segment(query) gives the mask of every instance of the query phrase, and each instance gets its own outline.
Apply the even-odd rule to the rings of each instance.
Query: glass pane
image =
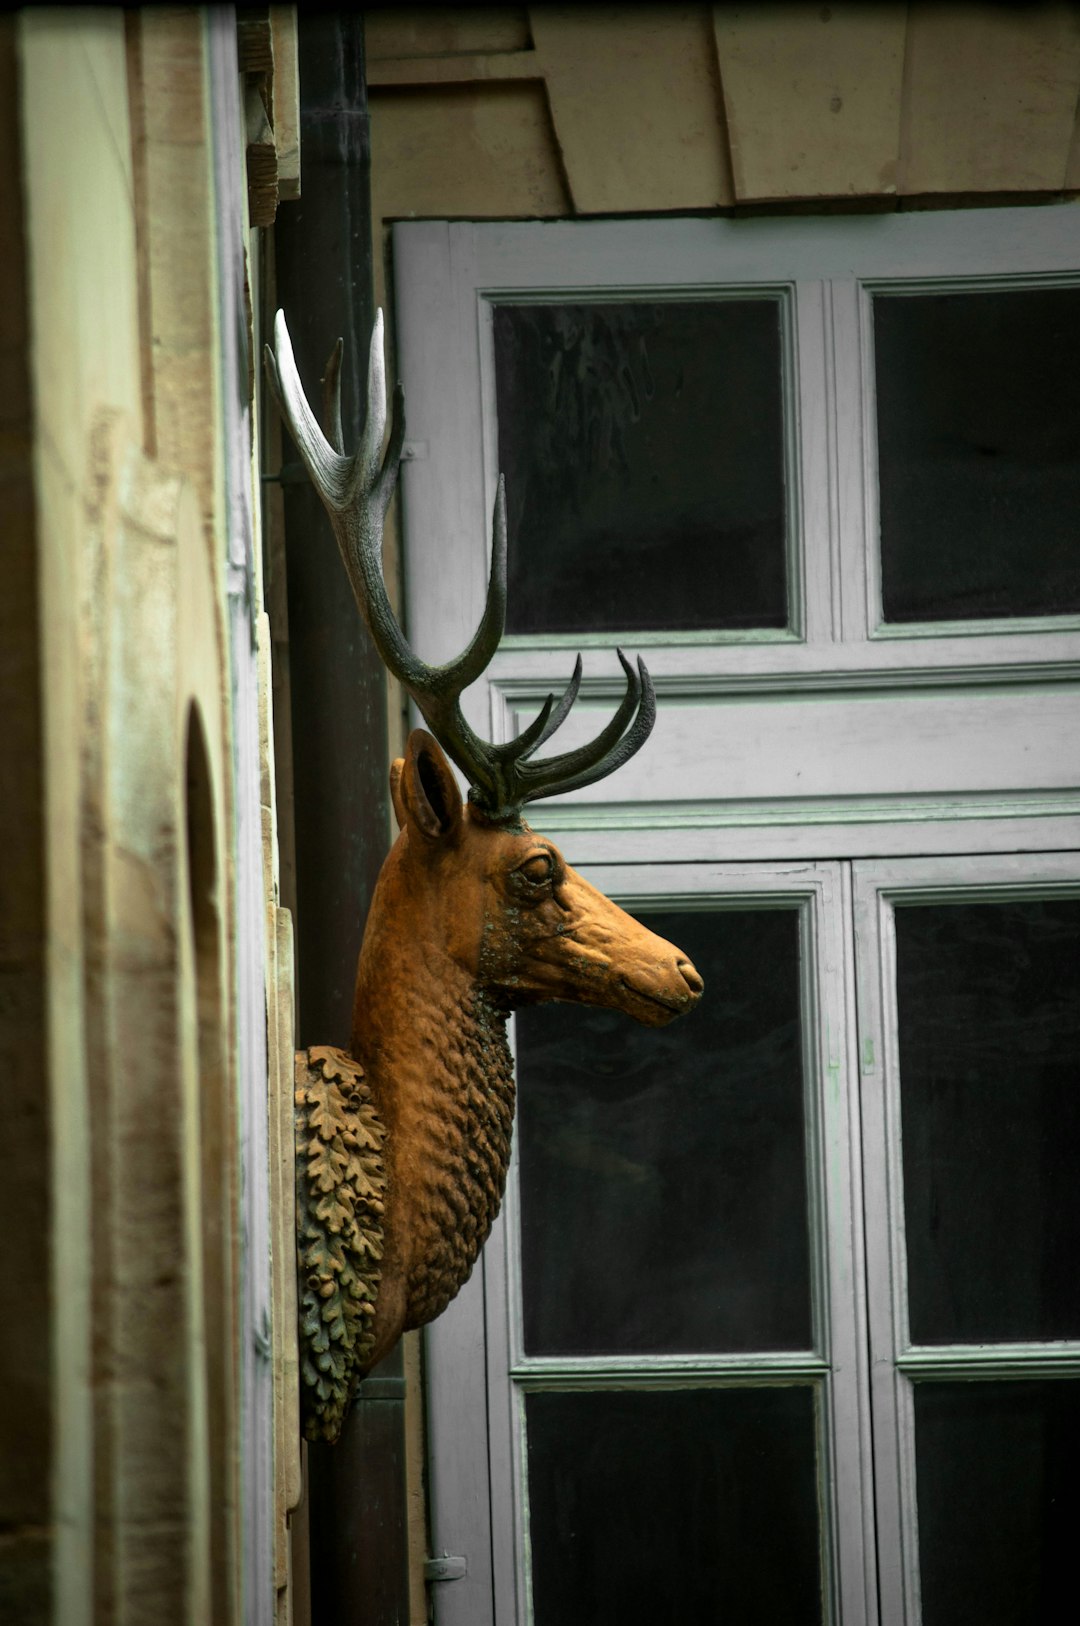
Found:
[[[815,1459],[814,1390],[804,1387],[748,1390],[719,1389],[690,1392],[535,1393],[527,1397],[529,1520],[535,1626],[659,1626],[737,1622],[739,1626],[808,1626],[821,1620],[819,1490]]]
[[[1061,1380],[1029,1382],[934,1382],[915,1385],[917,1489],[923,1626],[957,1626],[968,1621],[983,1626],[1040,1626],[1077,1617],[1078,1609],[1075,1551],[1080,1519],[1080,1482],[1075,1471],[1080,1451],[1080,1384]]]
[[[1080,288],[1058,288],[873,298],[877,398],[883,609],[885,622],[1055,614],[1080,610]]]
[[[800,1024],[799,917],[794,909],[720,912],[642,912],[642,921],[686,951],[706,981],[706,993],[694,1015],[664,1030],[646,1030],[619,1013],[564,1004],[517,1015],[525,1348],[532,1354],[808,1349],[812,1342]]]
[[[761,299],[717,302],[496,306],[494,316],[500,466],[506,478],[509,526],[507,630],[518,633],[786,627],[784,464],[779,301]]]
[[[1080,1338],[1080,953],[1080,899],[896,908],[897,983],[905,1206],[911,1337],[916,1344]]]

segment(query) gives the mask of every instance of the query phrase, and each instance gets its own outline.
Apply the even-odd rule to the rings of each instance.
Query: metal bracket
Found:
[[[354,1397],[354,1402],[383,1401],[404,1402],[406,1395],[406,1380],[402,1377],[384,1377],[366,1377],[359,1380]]]
[[[297,461],[283,463],[278,473],[261,473],[260,478],[262,484],[276,483],[282,486],[309,484],[310,478],[303,464]]]
[[[425,1582],[444,1582],[465,1578],[467,1571],[467,1561],[465,1557],[444,1555],[440,1557],[430,1557],[425,1559],[423,1568]]]

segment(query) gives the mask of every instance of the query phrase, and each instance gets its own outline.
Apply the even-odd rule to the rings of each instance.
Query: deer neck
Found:
[[[506,1014],[474,979],[454,964],[436,960],[413,966],[406,980],[386,966],[386,974],[360,987],[352,1050],[363,1066],[388,1134],[385,1152],[388,1173],[384,1280],[393,1271],[405,1289],[405,1328],[425,1323],[440,1312],[465,1282],[499,1209],[509,1163],[514,1105],[514,1078],[505,1028]]]

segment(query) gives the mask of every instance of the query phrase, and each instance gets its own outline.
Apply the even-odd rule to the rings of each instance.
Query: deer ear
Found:
[[[389,776],[389,787],[396,820],[399,830],[404,828],[406,821],[406,811],[401,789],[401,782],[404,765],[404,759],[399,757],[394,760],[391,766]]]
[[[463,821],[462,797],[451,767],[435,739],[425,731],[418,729],[409,734],[399,788],[401,799],[409,825],[430,841],[454,839],[460,831]]]

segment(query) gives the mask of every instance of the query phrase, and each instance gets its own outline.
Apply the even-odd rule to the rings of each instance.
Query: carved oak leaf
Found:
[[[362,1071],[352,1057],[337,1047],[324,1045],[310,1047],[306,1053],[309,1063],[313,1067],[317,1066],[319,1078],[330,1081],[354,1083],[358,1076],[362,1079]]]
[[[333,1085],[322,1087],[315,1085],[308,1092],[309,1111],[308,1122],[323,1141],[330,1141],[340,1134],[346,1126],[345,1104],[340,1091]]]
[[[376,1133],[372,1128],[361,1121],[350,1128],[348,1137],[355,1146],[376,1153],[380,1152],[385,1135]]]
[[[350,1161],[348,1154],[341,1143],[312,1141],[311,1145],[316,1148],[308,1162],[308,1178],[323,1192],[335,1191],[340,1185],[349,1167]]]
[[[386,1132],[376,1114],[362,1068],[344,1052],[324,1045],[297,1053],[295,1079],[297,1159],[298,1247],[301,1296],[300,1312],[302,1403],[306,1438],[336,1440],[351,1401],[358,1371],[367,1366],[372,1346],[375,1306],[383,1248],[381,1223],[386,1181],[382,1152]]]

